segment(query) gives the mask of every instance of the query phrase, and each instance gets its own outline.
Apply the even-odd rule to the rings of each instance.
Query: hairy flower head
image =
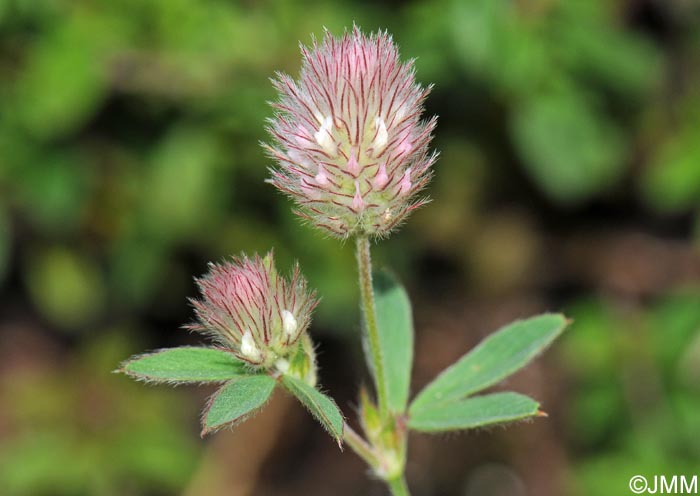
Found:
[[[274,144],[265,146],[277,165],[272,171],[271,183],[294,199],[299,207],[297,213],[315,225],[338,237],[356,235],[385,236],[406,218],[410,212],[427,201],[416,196],[429,181],[436,154],[427,150],[437,119],[421,120],[423,101],[430,90],[415,83],[413,61],[401,63],[396,45],[385,31],[366,36],[355,28],[338,40],[327,32],[321,44],[314,41],[310,49],[302,45],[303,64],[298,82],[285,74],[279,74],[274,84],[280,95],[274,106],[278,111],[268,127]]]
[[[201,300],[191,299],[198,321],[187,328],[209,335],[220,345],[229,350],[240,359],[254,366],[267,367],[281,363],[298,349],[298,341],[309,326],[312,312],[318,302],[313,291],[308,291],[306,282],[296,264],[290,279],[286,279],[278,274],[274,266],[273,255],[271,251],[264,259],[257,255],[253,258],[241,257],[219,264],[210,264],[210,271],[196,282],[203,296]]]

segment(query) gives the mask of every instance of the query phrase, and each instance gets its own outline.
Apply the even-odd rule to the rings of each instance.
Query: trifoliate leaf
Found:
[[[558,337],[567,325],[567,319],[561,314],[544,314],[534,317],[514,322],[504,327],[484,340],[474,349],[444,371],[417,396],[410,407],[411,413],[431,405],[458,400],[480,391],[499,382],[523,367],[538,355]]]

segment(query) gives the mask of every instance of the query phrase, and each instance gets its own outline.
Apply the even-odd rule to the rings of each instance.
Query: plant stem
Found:
[[[387,483],[393,496],[410,496],[409,490],[406,483],[405,478],[403,476],[387,481]]]
[[[384,366],[380,346],[374,295],[372,284],[372,267],[370,251],[370,243],[368,237],[358,236],[356,240],[356,253],[358,266],[361,297],[361,303],[368,340],[375,383],[380,417],[385,420],[387,412],[386,386],[384,382]]]
[[[356,240],[356,249],[361,297],[361,306],[364,319],[364,326],[369,347],[370,361],[375,383],[379,413],[382,422],[386,423],[389,419],[383,357],[381,353],[379,331],[377,323],[375,299],[372,283],[372,268],[369,238],[359,235]],[[381,448],[371,446],[361,437],[346,425],[345,436],[348,445],[376,471],[382,465],[384,453]],[[393,478],[385,480],[393,496],[410,496],[403,474],[403,464],[400,475]],[[393,421],[388,425],[394,425]]]
[[[372,447],[356,432],[346,423],[344,425],[344,440],[351,449],[371,467],[376,467],[379,462],[376,454]]]
[[[374,469],[381,465],[380,455],[369,445],[365,439],[356,432],[346,423],[344,425],[344,440],[349,447],[371,467]],[[393,496],[410,496],[409,490],[406,484],[403,474],[395,478],[391,479],[385,481]]]

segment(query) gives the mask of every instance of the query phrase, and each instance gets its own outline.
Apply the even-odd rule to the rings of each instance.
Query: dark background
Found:
[[[550,418],[502,429],[411,438],[408,477],[416,495],[514,496],[627,495],[631,475],[700,475],[700,3],[695,0],[445,0],[377,3],[368,1],[64,0],[0,0],[0,493],[10,495],[384,495],[349,449],[343,453],[300,407],[281,393],[253,421],[200,441],[197,415],[211,389],[149,387],[110,373],[122,359],[142,350],[200,342],[179,328],[194,317],[185,299],[196,295],[192,277],[204,273],[208,260],[273,248],[286,271],[295,257],[323,298],[310,331],[320,347],[321,382],[353,418],[358,386],[368,381],[359,346],[359,317],[352,245],[327,238],[292,217],[289,201],[264,182],[269,163],[259,145],[274,94],[269,79],[277,69],[297,75],[301,59],[296,45],[328,30],[339,35],[355,21],[366,31],[388,28],[406,58],[416,57],[417,79],[436,86],[427,103],[427,115],[440,115],[433,147],[442,153],[429,191],[434,202],[413,215],[402,230],[375,248],[375,260],[396,270],[414,301],[417,338],[414,391],[493,330],[515,318],[549,310],[566,312],[576,323],[547,354],[506,384],[541,401]]]

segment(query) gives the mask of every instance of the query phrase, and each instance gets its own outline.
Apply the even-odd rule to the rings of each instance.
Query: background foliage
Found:
[[[177,328],[193,318],[185,298],[195,294],[191,276],[203,273],[207,262],[238,252],[274,249],[284,267],[297,257],[312,285],[324,296],[312,328],[321,345],[322,380],[347,413],[358,403],[352,392],[368,375],[361,369],[352,250],[299,225],[283,197],[263,183],[268,165],[259,146],[273,93],[268,80],[275,70],[298,73],[298,44],[327,28],[338,35],[355,21],[366,30],[388,28],[407,57],[416,57],[418,79],[436,84],[427,111],[440,116],[435,146],[442,154],[430,192],[435,202],[414,215],[398,235],[377,247],[376,260],[392,267],[405,283],[416,307],[416,381],[422,385],[490,331],[515,318],[547,310],[564,310],[577,322],[544,360],[516,378],[519,390],[540,398],[551,419],[509,429],[444,439],[415,436],[408,475],[420,495],[625,494],[631,474],[690,473],[700,462],[700,253],[700,5],[694,0],[415,0],[411,2],[162,0],[0,0],[0,459],[0,483],[9,495],[216,494],[304,494],[322,487],[325,494],[380,494],[381,488],[365,480],[361,464],[337,449],[292,402],[277,394],[265,415],[203,444],[197,440],[196,410],[203,393],[186,388],[170,391],[138,385],[108,373],[122,359],[143,349],[198,342]]]

